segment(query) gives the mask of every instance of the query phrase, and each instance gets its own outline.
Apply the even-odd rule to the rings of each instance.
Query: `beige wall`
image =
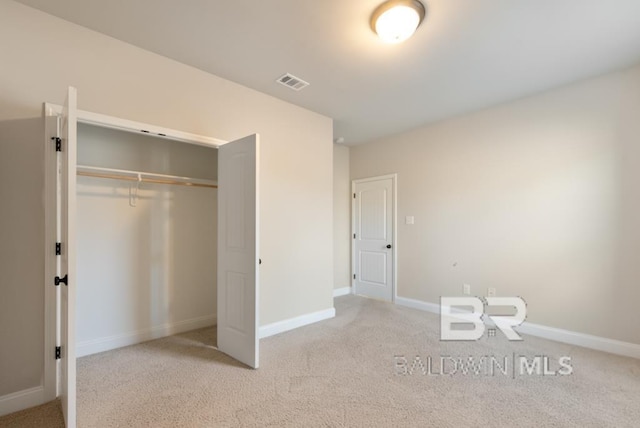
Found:
[[[351,209],[351,184],[349,172],[349,148],[345,146],[334,145],[333,160],[333,185],[334,223],[334,288],[351,287],[351,219],[350,215]]]
[[[0,346],[0,397],[9,393],[35,387],[41,384],[43,359],[44,287],[44,227],[42,191],[44,176],[43,166],[44,152],[34,144],[26,144],[29,140],[43,141],[44,130],[43,121],[34,119],[24,119],[0,122],[0,192],[3,202],[0,206],[0,235],[4,243],[0,249],[0,289],[2,296],[0,300],[0,339],[9,346]],[[3,406],[0,402],[0,415]]]
[[[262,325],[332,307],[333,266],[332,121],[328,118],[102,35],[8,0],[0,0],[0,59],[0,120],[41,116],[42,101],[62,103],[68,85],[77,86],[79,93],[79,108],[87,110],[228,140],[258,132],[261,136],[261,223],[260,246],[262,262],[261,277],[260,321]],[[5,278],[12,267],[1,261],[0,270]],[[42,282],[28,282],[23,285],[41,290]],[[24,174],[38,174],[38,166],[23,169]],[[40,251],[33,254],[33,264],[42,264]],[[3,347],[12,348],[3,336]],[[41,322],[40,314],[33,322]]]
[[[528,321],[536,323],[640,344],[640,286],[640,119],[640,66],[444,122],[351,149],[351,175],[352,179],[398,172],[398,296],[436,303],[440,296],[461,295],[463,282],[471,285],[473,295],[485,295],[487,287],[495,287],[500,296],[522,296],[528,304]],[[415,226],[404,225],[406,215],[415,215]]]

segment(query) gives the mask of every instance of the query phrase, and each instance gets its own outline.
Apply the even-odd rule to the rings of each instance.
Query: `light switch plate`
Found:
[[[405,219],[405,223],[408,225],[413,225],[414,223],[414,216],[406,216]]]

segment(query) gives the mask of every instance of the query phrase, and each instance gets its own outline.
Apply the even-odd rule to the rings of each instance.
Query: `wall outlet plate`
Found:
[[[470,284],[463,284],[463,294],[466,295],[470,295],[471,293],[471,288]]]
[[[496,296],[496,288],[489,287],[487,291],[487,297],[492,297]]]

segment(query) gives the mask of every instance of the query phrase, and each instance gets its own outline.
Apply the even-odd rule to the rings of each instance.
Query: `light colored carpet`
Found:
[[[640,427],[640,361],[526,336],[524,342],[509,342],[499,336],[474,342],[443,343],[439,341],[439,318],[435,315],[354,296],[336,298],[337,318],[261,340],[261,368],[255,371],[243,367],[213,349],[215,330],[205,329],[83,358],[78,361],[78,427],[449,427]],[[442,355],[456,356],[513,355],[548,355],[556,363],[560,356],[571,355],[574,372],[568,376],[489,376],[458,373],[444,376],[424,375],[418,370],[412,375],[397,375],[394,357],[404,355],[411,361],[418,354],[425,362],[429,355],[436,360]],[[58,405],[54,403],[0,418],[0,427],[61,427]]]

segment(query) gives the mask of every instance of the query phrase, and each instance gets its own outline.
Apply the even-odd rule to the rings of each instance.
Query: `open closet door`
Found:
[[[259,262],[258,253],[259,220],[258,215],[258,190],[259,138],[257,134],[219,146],[218,156],[218,264],[217,345],[219,350],[253,368],[257,368],[259,363],[258,314],[258,287],[259,283],[258,266]]]
[[[74,428],[76,424],[76,368],[75,345],[76,259],[76,237],[75,233],[76,217],[76,169],[77,129],[77,96],[75,88],[70,86],[59,125],[61,142],[61,150],[58,156],[59,161],[58,176],[58,218],[59,242],[61,242],[61,252],[56,280],[59,290],[60,328],[60,394],[65,421],[68,428]]]

